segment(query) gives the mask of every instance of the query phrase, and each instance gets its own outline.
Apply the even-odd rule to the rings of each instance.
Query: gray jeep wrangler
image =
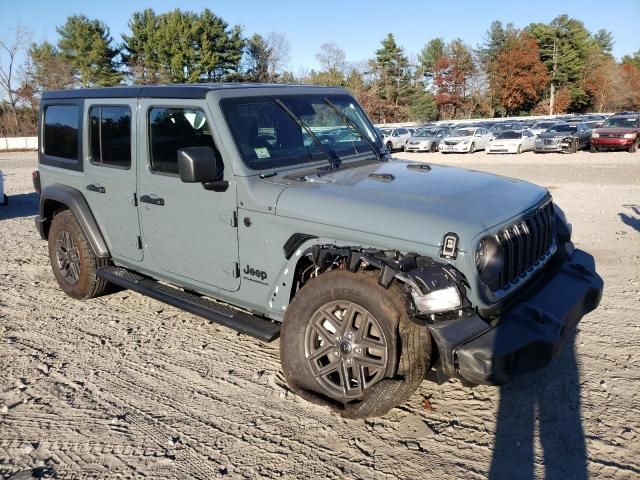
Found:
[[[604,287],[590,256],[573,248],[570,225],[545,189],[526,182],[468,170],[392,159],[368,118],[351,95],[342,88],[279,85],[201,84],[90,89],[44,93],[39,122],[39,171],[33,183],[41,194],[37,229],[47,242],[53,273],[62,290],[75,299],[88,299],[104,293],[109,284],[130,289],[268,342],[280,336],[281,367],[292,390],[307,399],[331,406],[348,418],[377,416],[406,401],[426,377],[439,382],[455,376],[469,385],[507,383],[512,377],[548,364],[584,315],[597,307]]]

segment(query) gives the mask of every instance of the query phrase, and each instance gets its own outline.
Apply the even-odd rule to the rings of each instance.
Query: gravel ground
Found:
[[[640,153],[580,153],[572,155],[526,153],[519,156],[396,154],[400,157],[457,165],[529,180],[548,187],[573,224],[575,244],[594,255],[606,289],[600,308],[582,320],[574,344],[554,364],[502,388],[482,387],[470,389],[453,380],[440,386],[426,381],[407,404],[376,420],[346,421],[289,393],[279,370],[278,343],[265,344],[126,290],[84,303],[63,296],[49,269],[46,244],[39,239],[31,218],[38,206],[29,175],[36,165],[34,153],[0,153],[10,205],[0,211],[0,477],[115,478],[321,478],[326,479],[509,478],[640,478],[640,323]]]

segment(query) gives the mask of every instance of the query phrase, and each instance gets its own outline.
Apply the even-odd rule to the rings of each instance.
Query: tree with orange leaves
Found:
[[[488,66],[488,70],[490,74],[492,92],[504,109],[507,115],[517,114],[520,109],[529,109],[539,98],[541,93],[548,84],[550,79],[547,69],[540,59],[539,49],[536,41],[525,32],[521,32],[509,40]]]

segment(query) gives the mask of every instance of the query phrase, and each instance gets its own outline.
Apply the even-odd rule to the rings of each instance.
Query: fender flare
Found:
[[[48,227],[53,219],[54,210],[46,205],[50,201],[65,205],[73,213],[89,242],[95,255],[100,258],[107,258],[111,256],[106,242],[87,202],[82,193],[78,190],[72,187],[62,184],[54,183],[44,188],[40,196],[40,215],[35,221],[40,224],[39,229],[44,240],[48,238]]]

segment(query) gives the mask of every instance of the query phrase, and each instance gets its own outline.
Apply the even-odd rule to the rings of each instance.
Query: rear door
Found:
[[[91,99],[85,101],[84,109],[85,131],[83,152],[86,152],[84,177],[86,185],[83,192],[109,247],[112,257],[138,261],[144,257],[140,244],[140,233],[136,200],[136,140],[132,128],[135,124],[137,100],[133,99]]]
[[[141,99],[138,131],[140,142],[140,156],[146,160],[139,165],[139,208],[143,241],[151,268],[203,284],[234,292],[240,287],[236,211],[236,184],[230,166],[224,164],[213,138],[213,126],[207,103],[203,100],[179,100]],[[218,164],[224,171],[223,178],[230,183],[225,191],[206,190],[201,183],[185,183],[180,180],[178,169],[177,153],[180,148],[208,146],[214,150]]]

